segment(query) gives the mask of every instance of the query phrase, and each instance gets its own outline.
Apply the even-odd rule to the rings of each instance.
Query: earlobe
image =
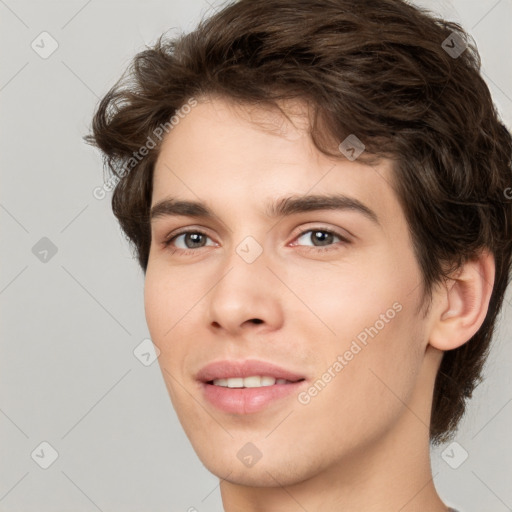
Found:
[[[476,259],[469,261],[453,275],[451,279],[436,292],[435,300],[438,305],[432,309],[433,321],[429,338],[430,345],[442,351],[455,349],[469,340],[480,328],[486,316],[493,287],[495,272],[495,263],[493,255],[487,251],[482,251]]]

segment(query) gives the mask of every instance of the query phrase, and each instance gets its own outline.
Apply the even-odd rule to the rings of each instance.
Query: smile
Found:
[[[254,360],[246,360],[244,361],[219,361],[211,363],[200,370],[196,376],[201,387],[203,398],[217,409],[226,413],[241,415],[252,414],[262,411],[278,401],[295,396],[306,383],[305,377],[299,374],[270,363]]]
[[[250,376],[243,378],[236,377],[216,379],[210,382],[214,385],[217,386],[233,388],[254,388],[270,386],[277,384],[289,384],[293,382],[285,379],[279,379],[269,376]]]

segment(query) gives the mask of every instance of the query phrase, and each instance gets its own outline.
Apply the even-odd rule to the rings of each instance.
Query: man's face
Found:
[[[240,111],[222,99],[199,103],[165,138],[155,169],[152,207],[167,200],[201,203],[212,215],[195,215],[196,211],[159,206],[152,221],[152,239],[145,285],[146,316],[152,339],[161,351],[159,361],[174,408],[198,456],[211,472],[230,481],[251,485],[284,485],[305,480],[342,461],[353,464],[373,446],[406,425],[425,433],[425,425],[408,410],[421,402],[428,409],[432,389],[423,391],[420,384],[427,342],[426,321],[418,310],[421,300],[421,278],[402,209],[391,186],[391,164],[385,160],[373,167],[353,160],[328,158],[316,150],[304,128],[303,118],[295,117],[297,128],[275,113],[254,109],[251,115],[266,127],[250,122],[248,110]],[[336,209],[299,203],[296,208],[283,208],[285,199],[304,199],[308,197],[347,197]]]

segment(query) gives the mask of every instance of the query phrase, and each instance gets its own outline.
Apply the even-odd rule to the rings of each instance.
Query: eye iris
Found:
[[[330,233],[323,231],[314,231],[313,234],[313,241],[314,245],[329,245],[333,240],[333,235]],[[315,242],[319,242],[318,244]]]
[[[185,237],[185,245],[189,248],[201,247],[203,244],[204,240],[201,239],[204,238],[202,234],[198,233],[186,233],[184,239]],[[192,241],[192,246],[189,246],[191,245],[186,242],[188,241]]]
[[[326,231],[311,231],[313,245],[317,246],[330,245],[333,241],[334,235]],[[200,233],[184,233],[184,241],[187,248],[195,248],[204,246],[205,239],[204,235]]]

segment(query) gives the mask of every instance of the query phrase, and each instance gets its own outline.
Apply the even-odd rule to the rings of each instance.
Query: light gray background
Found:
[[[157,362],[146,368],[132,352],[148,336],[143,310],[143,277],[110,211],[110,195],[98,201],[91,192],[104,181],[99,154],[82,142],[97,102],[123,71],[132,56],[166,29],[190,31],[202,15],[221,5],[200,0],[154,0],[150,1],[82,0],[62,1],[0,0],[2,63],[0,67],[1,185],[0,210],[2,257],[0,268],[0,310],[2,316],[0,410],[0,510],[4,512],[97,511],[185,511],[191,506],[201,512],[222,511],[217,479],[202,466],[183,434],[168,397]],[[488,379],[478,388],[456,440],[460,446],[439,448],[432,453],[433,474],[442,499],[464,512],[504,512],[512,509],[512,402],[512,294],[509,290],[486,373]],[[512,0],[457,0],[420,3],[467,27],[477,42],[483,59],[483,72],[503,119],[512,127],[512,94],[511,37]],[[40,468],[30,455],[45,440],[56,449],[60,457],[47,469]],[[58,42],[58,50],[45,60],[30,45],[45,30]],[[48,237],[59,251],[44,264],[31,250],[42,237]],[[463,448],[469,457],[455,470],[444,460],[460,461]]]

